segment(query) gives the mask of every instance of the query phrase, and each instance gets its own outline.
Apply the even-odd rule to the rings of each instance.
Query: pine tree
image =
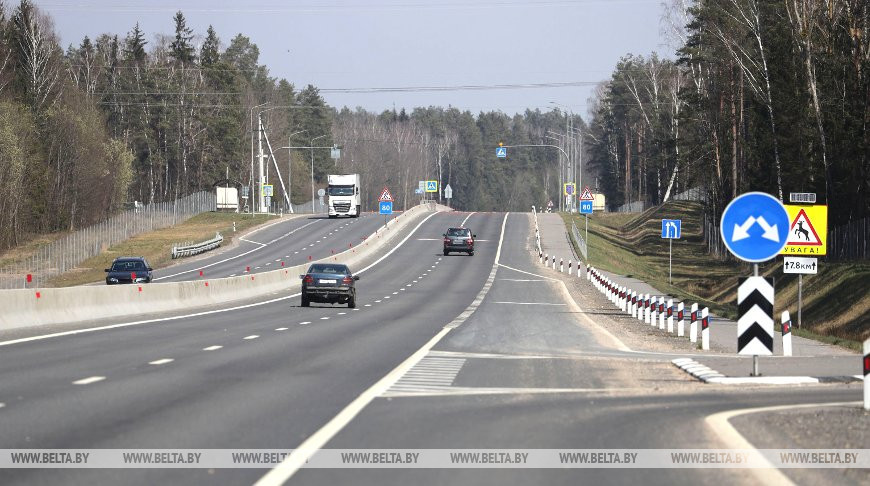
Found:
[[[200,62],[203,67],[211,66],[219,62],[220,58],[219,50],[220,46],[220,40],[212,26],[210,24],[207,31],[207,36],[201,48],[200,55]]]
[[[186,20],[182,12],[178,11],[174,17],[175,27],[175,39],[170,45],[171,57],[180,63],[185,64],[194,62],[196,58],[195,49],[191,44],[193,37],[193,31],[186,26]]]
[[[137,22],[132,31],[129,32],[125,40],[125,46],[124,50],[125,56],[125,60],[130,61],[136,64],[142,64],[146,58],[145,46],[148,42],[144,40],[144,34],[140,29],[139,23]]]

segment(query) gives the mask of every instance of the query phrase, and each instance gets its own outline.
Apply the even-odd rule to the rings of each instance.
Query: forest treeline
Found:
[[[417,180],[438,179],[454,188],[453,206],[481,210],[523,209],[559,196],[558,150],[514,150],[507,161],[496,160],[493,149],[501,141],[540,143],[548,133],[566,125],[562,113],[531,111],[512,117],[499,112],[475,114],[451,108],[431,107],[378,113],[329,107],[313,84],[298,91],[290,82],[270,76],[268,67],[260,63],[258,46],[241,32],[225,42],[211,26],[205,33],[192,32],[182,11],[173,16],[171,34],[145,33],[135,23],[125,34],[106,33],[61,46],[51,18],[29,0],[11,4],[0,0],[0,249],[11,247],[25,235],[73,230],[101,221],[134,201],[147,203],[171,200],[210,187],[229,173],[230,179],[248,186],[251,180],[251,155],[256,139],[257,116],[260,112],[275,156],[267,169],[276,192],[275,203],[283,202],[274,167],[290,182],[294,204],[310,200],[312,154],[315,185],[321,188],[330,172],[361,172],[368,202],[373,204],[384,184],[391,188],[401,208],[416,203]],[[342,158],[332,161],[329,150],[283,150],[279,147],[329,146],[341,145]]]
[[[675,47],[672,61],[653,54],[648,56],[626,55],[618,64],[610,80],[598,87],[586,142],[591,166],[599,173],[599,182],[611,205],[640,201],[655,205],[685,188],[704,187],[710,195],[709,211],[716,217],[735,195],[757,189],[787,200],[790,192],[815,192],[819,202],[829,204],[829,217],[834,225],[867,217],[870,207],[870,159],[870,3],[864,0],[740,0],[703,1],[670,0],[663,23]]]

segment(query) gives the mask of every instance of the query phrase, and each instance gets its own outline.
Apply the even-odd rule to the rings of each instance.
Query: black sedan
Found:
[[[142,283],[150,283],[152,279],[152,269],[143,257],[119,257],[114,260],[110,268],[104,269],[107,273],[106,280],[106,284],[110,285],[117,284]]]
[[[461,227],[450,228],[443,235],[443,253],[446,257],[450,252],[465,252],[469,255],[474,255],[474,239],[477,236],[473,234],[470,229]]]
[[[305,275],[301,275],[302,280],[301,307],[308,307],[311,302],[330,303],[346,303],[349,308],[356,308],[356,295],[355,282],[359,280],[359,276],[354,276],[348,267],[342,264],[312,264]]]

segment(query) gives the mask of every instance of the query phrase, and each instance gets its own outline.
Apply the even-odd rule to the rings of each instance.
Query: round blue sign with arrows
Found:
[[[730,202],[723,213],[720,226],[721,235],[727,248],[735,257],[748,262],[764,262],[774,257],[783,249],[787,242],[790,221],[787,211],[781,202],[771,195],[760,192],[749,192],[741,195]]]

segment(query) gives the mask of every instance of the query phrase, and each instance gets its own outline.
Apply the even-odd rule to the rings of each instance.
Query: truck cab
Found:
[[[329,218],[335,218],[339,216],[358,217],[361,212],[360,179],[359,174],[349,174],[347,175],[328,175],[328,185],[327,189],[328,201],[328,214]]]

